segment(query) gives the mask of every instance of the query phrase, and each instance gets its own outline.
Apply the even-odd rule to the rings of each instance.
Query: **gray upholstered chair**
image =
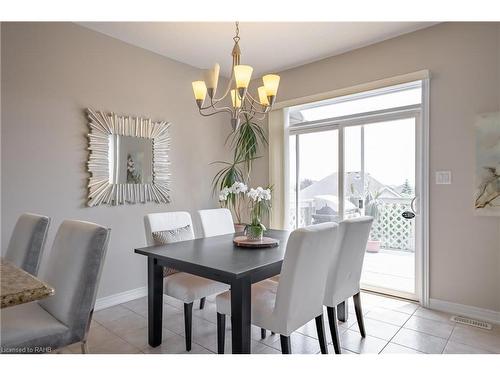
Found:
[[[179,272],[165,267],[164,272],[164,293],[169,296],[184,302],[185,343],[187,352],[191,350],[192,314],[193,304],[195,300],[200,299],[200,309],[204,309],[205,297],[223,292],[229,289],[228,285],[209,279],[183,272]],[[188,212],[165,212],[149,214],[144,217],[145,232],[148,245],[152,246],[194,239],[194,234],[191,216]]]
[[[32,275],[37,275],[40,262],[43,252],[50,222],[50,218],[46,216],[42,216],[29,213],[24,213],[18,219],[10,239],[4,258]]]
[[[55,288],[55,295],[43,300],[6,308],[2,310],[0,343],[3,348],[13,350],[25,348],[42,348],[54,350],[78,342],[82,342],[82,352],[87,353],[86,340],[94,306],[103,263],[110,235],[110,229],[88,222],[65,220],[61,225],[56,235],[48,263],[40,278]]]

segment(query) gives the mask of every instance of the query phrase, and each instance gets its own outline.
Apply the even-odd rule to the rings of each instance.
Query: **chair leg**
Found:
[[[325,333],[323,317],[323,313],[315,318],[318,337],[319,342],[322,355],[323,354],[328,354],[327,342]]]
[[[327,312],[330,330],[332,338],[334,349],[336,354],[341,354],[341,348],[339,334],[338,335],[337,314],[336,309],[337,308],[328,306],[327,308]]]
[[[280,335],[281,346],[282,354],[292,354],[291,351],[291,341],[290,336],[288,336]]]
[[[261,329],[261,339],[265,339],[266,337],[266,329],[262,328]]]
[[[223,314],[217,313],[217,346],[218,354],[224,354],[225,344],[225,326],[226,316]]]
[[[200,299],[199,309],[202,310],[204,307],[206,298],[204,297]]]
[[[81,344],[81,350],[82,354],[89,354],[88,345],[86,341],[82,341]]]
[[[346,322],[348,318],[348,305],[347,301],[344,301],[337,305],[337,312],[338,320],[342,322]]]
[[[185,331],[185,337],[186,351],[191,351],[191,347],[192,325],[192,316],[193,302],[189,303],[185,303],[184,305],[184,309]]]
[[[364,324],[364,320],[363,316],[361,303],[360,292],[359,292],[353,296],[354,303],[356,316],[358,324],[359,329],[362,337],[365,338],[366,336]]]

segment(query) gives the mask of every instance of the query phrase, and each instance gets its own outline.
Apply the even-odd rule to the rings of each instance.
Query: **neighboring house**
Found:
[[[319,195],[331,195],[338,196],[338,173],[336,172],[324,178],[301,190],[300,194],[301,200],[313,199]],[[345,176],[346,196],[355,196],[359,197],[363,196],[364,189],[362,185],[362,181],[360,172],[348,172]],[[381,190],[389,197],[402,197],[397,191],[390,187],[383,184],[374,178],[369,173],[365,173],[365,185],[372,196]]]
[[[404,198],[404,196],[399,193],[392,188],[388,186],[384,186],[379,192],[378,198],[381,199],[389,199],[400,198]]]

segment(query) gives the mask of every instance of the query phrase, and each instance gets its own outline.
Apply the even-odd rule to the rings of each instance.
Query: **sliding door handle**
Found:
[[[416,195],[411,201],[410,206],[411,209],[414,214],[417,214],[414,204],[415,204],[415,199],[416,201],[417,197]]]

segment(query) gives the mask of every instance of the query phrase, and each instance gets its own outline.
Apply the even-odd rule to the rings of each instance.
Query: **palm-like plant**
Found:
[[[211,164],[218,164],[223,166],[214,177],[212,182],[213,192],[214,196],[219,191],[225,188],[230,188],[236,182],[242,182],[249,185],[253,161],[261,156],[258,155],[260,145],[267,145],[267,140],[266,135],[262,127],[253,121],[253,118],[245,114],[245,118],[240,127],[227,136],[226,142],[233,151],[233,162],[218,161]],[[240,207],[235,196],[228,196],[227,205],[235,211],[237,218],[240,218],[240,213],[236,212]]]
[[[244,182],[249,183],[252,168],[252,164],[255,159],[259,157],[258,154],[259,145],[267,145],[267,139],[263,128],[256,123],[252,121],[252,118],[245,114],[245,120],[240,127],[230,134],[231,140],[230,146],[234,151],[234,160],[241,161],[246,173]]]

